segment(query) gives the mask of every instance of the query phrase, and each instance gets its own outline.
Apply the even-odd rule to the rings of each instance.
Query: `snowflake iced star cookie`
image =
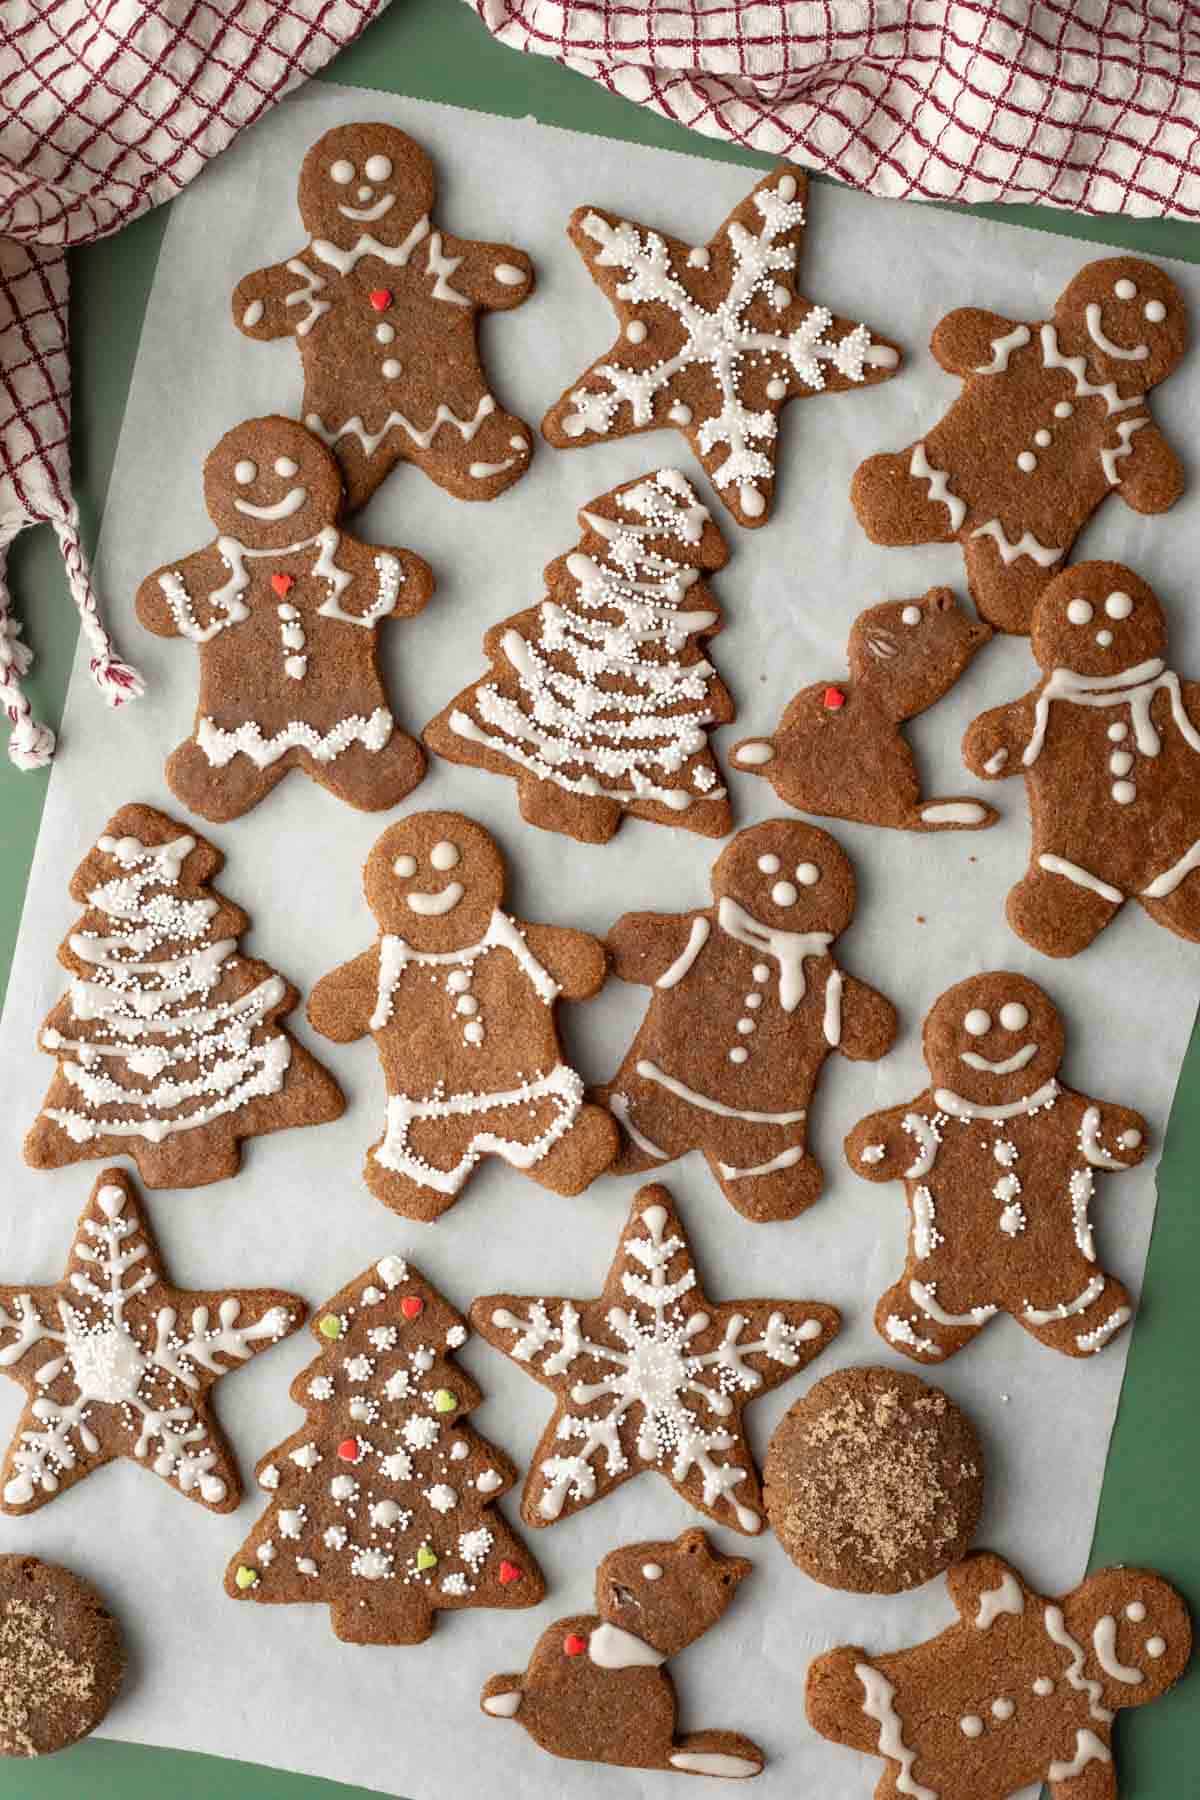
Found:
[[[686,479],[675,470],[661,469],[610,491],[579,511],[582,534],[576,549],[546,567],[547,596],[539,605],[491,628],[483,644],[493,663],[484,681],[466,688],[426,727],[424,742],[448,760],[480,766],[516,778],[522,815],[534,824],[590,842],[607,842],[627,814],[717,837],[729,832],[733,815],[707,732],[735,717],[731,697],[707,656],[707,640],[721,630],[721,613],[704,577],[728,560],[723,538]]]
[[[903,1275],[877,1304],[876,1327],[889,1346],[921,1363],[944,1359],[966,1346],[998,1312],[1006,1312],[1045,1346],[1076,1358],[1098,1353],[1131,1318],[1132,1302],[1123,1285],[1099,1266],[1089,1212],[1097,1171],[1118,1173],[1140,1164],[1146,1152],[1146,1121],[1131,1109],[1075,1093],[1056,1079],[1066,1043],[1063,1022],[1048,995],[1031,981],[1013,973],[988,973],[961,982],[941,996],[926,1018],[922,1039],[931,1085],[910,1101],[864,1118],[846,1138],[846,1157],[857,1174],[877,1182],[903,1180],[910,1214],[907,1258]]]
[[[119,1455],[132,1458],[213,1512],[231,1512],[241,1499],[237,1470],[210,1408],[209,1391],[219,1377],[296,1330],[306,1314],[301,1299],[273,1289],[181,1290],[169,1285],[158,1250],[129,1177],[118,1168],[102,1171],[76,1230],[63,1280],[54,1286],[0,1286],[0,1369],[25,1388],[28,1398],[0,1470],[0,1504],[9,1515],[30,1513]]]
[[[697,247],[588,206],[573,213],[568,233],[619,318],[616,343],[570,386],[542,422],[549,443],[565,448],[670,425],[682,432],[739,523],[755,527],[768,519],[774,493],[777,420],[788,399],[887,381],[901,364],[897,348],[797,293],[797,264],[806,218],[807,177],[783,162],[736,207],[708,245]]]
[[[465,1421],[484,1396],[456,1359],[469,1334],[463,1319],[404,1257],[387,1254],[331,1298],[309,1324],[321,1354],[292,1381],[291,1397],[308,1412],[305,1424],[260,1461],[256,1476],[270,1503],[227,1570],[225,1585],[230,1597],[268,1603],[328,1604],[336,1636],[355,1643],[416,1644],[429,1637],[438,1611],[482,1606],[515,1608],[536,1605],[545,1593],[540,1569],[494,1505],[517,1479],[512,1463]]]
[[[495,1294],[475,1300],[470,1313],[476,1330],[556,1394],[556,1408],[536,1450],[523,1493],[521,1516],[529,1526],[545,1526],[577,1512],[646,1468],[657,1469],[687,1502],[729,1528],[753,1535],[763,1528],[758,1478],[747,1447],[742,1414],[749,1401],[788,1379],[829,1345],[841,1326],[838,1310],[816,1302],[754,1299],[713,1304],[701,1290],[685,1230],[668,1190],[653,1184],[638,1191],[602,1292],[594,1301]]]
[[[250,927],[246,913],[210,886],[225,860],[215,847],[154,808],[132,804],[117,812],[73,875],[70,891],[85,911],[58,951],[72,984],[44,1021],[38,1044],[58,1061],[41,1110],[24,1143],[25,1159],[41,1170],[113,1156],[132,1156],[144,1183],[153,1188],[196,1186],[238,1174],[242,1139],[291,1126],[319,1124],[340,1116],[346,1104],[335,1081],[280,1023],[300,999],[292,984],[266,964],[239,954],[239,938]]]
[[[959,1618],[937,1637],[883,1656],[849,1645],[817,1657],[808,1670],[805,1698],[807,1719],[822,1736],[888,1763],[875,1792],[924,1800],[1000,1800],[1047,1781],[1052,1800],[1117,1800],[1118,1785],[1111,1740],[1115,1713],[1157,1699],[1177,1682],[1190,1657],[1192,1628],[1183,1598],[1154,1572],[1123,1566],[1100,1571],[1055,1601],[1038,1594],[1000,1557],[982,1552],[951,1568],[946,1581]]]

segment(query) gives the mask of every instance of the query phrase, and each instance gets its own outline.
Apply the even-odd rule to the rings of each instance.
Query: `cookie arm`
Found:
[[[936,1139],[932,1139],[932,1128],[920,1108],[922,1096],[915,1101],[869,1115],[860,1121],[845,1139],[844,1150],[849,1165],[859,1175],[874,1182],[887,1182],[903,1178],[921,1154],[922,1149],[931,1139],[936,1154]],[[919,1121],[920,1129],[912,1130],[906,1128],[905,1120]]]
[[[340,553],[355,577],[355,587],[361,599],[356,605],[354,593],[345,595],[345,610],[374,617],[412,617],[421,612],[433,594],[436,584],[432,569],[422,558],[406,548],[374,545],[343,539]],[[375,614],[374,610],[397,571],[399,576],[393,604],[388,612]]]
[[[461,264],[452,277],[452,284],[477,306],[487,310],[509,310],[521,304],[533,292],[534,274],[532,261],[525,253],[505,244],[495,244],[449,237],[445,239],[445,252],[449,256],[462,258]]]
[[[607,972],[607,957],[604,944],[593,936],[580,930],[539,924],[525,924],[523,934],[531,952],[558,984],[565,999],[584,1000],[594,997],[603,986]]]
[[[1033,1597],[1014,1569],[995,1553],[981,1552],[969,1556],[949,1570],[946,1577],[948,1590],[962,1621],[978,1630],[981,1635],[1006,1616],[1021,1617]]]
[[[984,780],[999,780],[1023,772],[1022,755],[1034,731],[1034,705],[1031,695],[992,709],[978,716],[967,729],[962,742],[962,756],[967,768],[977,777]]]
[[[179,560],[165,564],[144,579],[137,591],[135,603],[138,619],[145,628],[160,637],[190,637],[195,640],[214,620],[210,596],[229,580],[229,569],[223,564],[212,546]]]
[[[1158,425],[1152,422],[1131,436],[1129,457],[1122,459],[1119,447],[1111,446],[1116,452],[1114,463],[1119,476],[1117,491],[1130,508],[1144,515],[1166,512],[1181,495],[1185,482],[1182,464]]]
[[[668,915],[646,912],[625,914],[610,929],[606,942],[613,974],[620,980],[641,985],[653,985],[674,966],[689,943],[694,925],[709,924],[704,915]]]
[[[890,1001],[872,987],[849,976],[843,976],[841,998],[841,1032],[837,1047],[843,1055],[852,1060],[878,1060],[888,1052],[895,1040],[898,1024],[896,1012]]]
[[[950,374],[965,376],[975,373],[1002,372],[1001,367],[991,370],[989,366],[1000,361],[1004,354],[995,350],[995,341],[1009,337],[1018,328],[1013,321],[993,312],[974,308],[959,308],[944,316],[935,327],[931,340],[931,350],[939,365]]]
[[[1080,1147],[1087,1162],[1092,1167],[1115,1172],[1124,1172],[1141,1164],[1147,1153],[1148,1124],[1144,1117],[1132,1109],[1118,1104],[1094,1100],[1074,1093],[1070,1097],[1077,1114],[1077,1134]]]
[[[332,1041],[346,1043],[355,1041],[367,1033],[377,1003],[380,961],[379,949],[377,945],[335,969],[319,980],[311,992],[306,1009],[308,1020],[315,1030]]]
[[[232,315],[236,327],[250,338],[264,341],[292,335],[302,314],[287,306],[287,296],[305,284],[283,262],[263,268],[243,277],[235,289],[232,298]]]

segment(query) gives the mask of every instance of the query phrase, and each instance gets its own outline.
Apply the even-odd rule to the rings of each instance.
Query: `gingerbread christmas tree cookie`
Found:
[[[39,1046],[57,1059],[57,1069],[24,1147],[27,1163],[45,1169],[112,1156],[131,1156],[149,1187],[189,1187],[234,1176],[240,1168],[242,1139],[295,1125],[316,1124],[341,1116],[345,1102],[335,1081],[280,1023],[300,1000],[291,984],[267,964],[237,954],[249,917],[209,885],[225,860],[215,847],[154,808],[133,804],[116,813],[72,877],[70,893],[86,910],[59,950],[59,960],[73,978],[67,992],[49,1013],[39,1035]]]
[[[728,560],[723,538],[689,484],[678,471],[663,469],[604,494],[578,513],[583,531],[577,549],[547,566],[547,598],[489,630],[483,644],[493,663],[484,681],[467,688],[426,727],[425,743],[451,761],[473,764],[516,778],[522,815],[533,823],[593,843],[609,839],[626,813],[716,837],[728,833],[732,819],[727,793],[707,737],[710,729],[734,718],[733,702],[708,657],[706,641],[721,629],[721,614],[704,576]]]
[[[240,1486],[235,1464],[211,1411],[208,1393],[218,1378],[297,1329],[306,1311],[298,1297],[274,1289],[181,1290],[171,1286],[130,1177],[116,1168],[101,1172],[76,1231],[62,1281],[51,1286],[0,1286],[0,1369],[26,1389],[28,1398],[0,1470],[0,1503],[7,1514],[28,1514],[118,1456],[128,1456],[210,1510],[229,1513],[239,1504]]]
[[[461,1316],[399,1255],[386,1255],[332,1297],[309,1324],[321,1352],[292,1382],[291,1397],[308,1412],[305,1424],[263,1458],[256,1475],[271,1502],[227,1570],[225,1585],[230,1597],[269,1603],[328,1604],[336,1636],[354,1643],[415,1644],[429,1637],[439,1611],[483,1606],[526,1607],[539,1603],[545,1588],[538,1565],[495,1507],[517,1478],[512,1464],[465,1421],[484,1396],[456,1359],[469,1334]]]
[[[522,1500],[522,1517],[530,1526],[545,1526],[577,1512],[646,1468],[657,1469],[687,1502],[729,1528],[754,1535],[763,1525],[758,1479],[745,1438],[743,1411],[750,1400],[787,1380],[828,1346],[841,1326],[838,1310],[818,1302],[750,1299],[714,1304],[702,1292],[681,1219],[666,1188],[653,1184],[638,1191],[601,1294],[589,1301],[494,1294],[476,1300],[470,1314],[477,1331],[555,1393],[556,1407],[533,1457]]]
[[[362,506],[398,461],[411,461],[454,497],[470,500],[494,499],[525,472],[533,442],[529,428],[499,407],[482,370],[476,336],[481,313],[516,308],[534,291],[529,257],[512,246],[459,238],[434,227],[434,166],[416,141],[386,123],[357,123],[328,130],[309,151],[301,167],[297,201],[310,241],[285,261],[244,276],[233,293],[233,323],[250,338],[260,341],[294,336],[304,370],[303,418],[308,427],[335,449],[345,475],[349,511]]]
[[[897,348],[798,294],[797,265],[806,219],[807,177],[783,162],[737,206],[707,245],[697,247],[590,206],[572,213],[568,234],[618,317],[616,343],[573,383],[543,419],[543,434],[559,449],[671,425],[681,431],[740,524],[758,526],[769,517],[774,491],[778,415],[788,399],[887,381],[900,366]]]

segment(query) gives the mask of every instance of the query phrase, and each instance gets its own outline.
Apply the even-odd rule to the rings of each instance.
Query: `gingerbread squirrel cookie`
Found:
[[[597,1093],[622,1126],[622,1148],[612,1173],[645,1172],[699,1148],[731,1205],[755,1223],[792,1218],[814,1202],[822,1187],[823,1171],[808,1150],[807,1115],[823,1062],[835,1050],[854,1060],[878,1060],[889,1050],[896,1034],[896,1012],[883,995],[839,969],[830,953],[834,940],[849,925],[855,906],[855,879],[848,859],[829,833],[798,821],[775,820],[739,832],[712,867],[713,905],[678,914],[630,913],[609,932],[608,948],[617,977],[652,988],[650,1008],[616,1075]]]
[[[807,177],[794,167],[782,162],[739,203],[707,245],[697,247],[589,206],[577,208],[567,232],[618,317],[617,341],[571,385],[543,419],[542,433],[559,449],[668,426],[680,429],[737,521],[746,527],[765,524],[773,503],[778,416],[787,400],[822,391],[837,392],[890,379],[900,365],[897,348],[797,293],[797,264],[806,221]]]
[[[130,1177],[115,1167],[101,1172],[75,1232],[63,1279],[54,1285],[0,1286],[0,1370],[26,1388],[27,1400],[0,1469],[0,1507],[10,1515],[31,1513],[108,1462],[126,1455],[214,1513],[231,1512],[241,1500],[236,1465],[213,1416],[208,1393],[219,1377],[298,1329],[307,1309],[298,1297],[275,1289],[181,1290],[171,1286]]]
[[[759,1484],[745,1436],[743,1413],[748,1402],[790,1378],[829,1345],[841,1325],[835,1308],[812,1301],[749,1299],[713,1304],[701,1289],[686,1233],[668,1190],[656,1183],[637,1192],[601,1294],[589,1301],[495,1294],[477,1299],[470,1310],[474,1329],[555,1393],[556,1407],[534,1454],[523,1495],[521,1516],[529,1526],[544,1527],[600,1499],[645,1468],[656,1468],[687,1502],[722,1524],[752,1535],[763,1528]]]
[[[914,756],[899,727],[938,701],[958,679],[992,630],[961,611],[951,590],[937,587],[918,599],[880,604],[857,615],[848,644],[850,680],[810,685],[792,698],[772,738],[744,740],[733,747],[730,760],[742,770],[767,777],[781,801],[804,812],[913,831],[987,828],[996,822],[997,813],[985,803],[969,798],[922,799]]]
[[[763,1751],[738,1733],[717,1729],[676,1735],[676,1694],[664,1663],[719,1622],[752,1564],[714,1551],[703,1530],[690,1529],[671,1542],[648,1541],[622,1547],[604,1558],[596,1572],[596,1613],[561,1618],[544,1631],[524,1672],[491,1676],[482,1690],[481,1709],[492,1718],[518,1720],[541,1748],[556,1756],[620,1766],[726,1778],[750,1778],[763,1771]]]
[[[869,539],[884,546],[960,542],[972,596],[982,616],[998,630],[1027,634],[1036,600],[1096,508],[1114,492],[1139,514],[1163,513],[1177,500],[1185,482],[1179,460],[1149,413],[1145,395],[1176,368],[1188,344],[1188,324],[1183,296],[1161,268],[1131,257],[1114,257],[1087,264],[1057,299],[1052,320],[1025,324],[976,308],[957,309],[938,322],[930,346],[942,369],[963,379],[963,394],[923,439],[899,452],[874,455],[855,470],[850,498]]]
[[[425,743],[449,760],[476,765],[516,778],[522,815],[532,823],[590,842],[608,841],[626,813],[719,838],[733,823],[727,793],[706,734],[713,726],[733,720],[734,703],[707,656],[706,640],[721,629],[721,614],[703,576],[728,560],[723,538],[689,484],[676,470],[662,469],[612,490],[579,511],[583,534],[576,550],[548,565],[543,603],[490,629],[483,644],[493,663],[484,681],[466,688],[426,727]]]
[[[602,987],[606,974],[604,946],[584,932],[514,919],[502,910],[506,871],[500,850],[483,827],[457,813],[414,814],[388,828],[366,859],[363,888],[381,932],[376,945],[321,979],[310,996],[308,1016],[316,1031],[343,1044],[373,1034],[388,1092],[385,1129],[367,1154],[363,1179],[382,1203],[412,1218],[432,1221],[452,1205],[483,1154],[495,1154],[556,1194],[578,1194],[611,1162],[618,1146],[615,1124],[603,1108],[585,1103],[583,1079],[563,1061],[555,1017],[557,999],[591,999]]]
[[[64,1567],[27,1555],[11,1554],[0,1557],[0,1757],[32,1757],[50,1754],[81,1740],[101,1723],[118,1695],[125,1669],[125,1653],[118,1623],[91,1585]]]
[[[878,1302],[875,1326],[889,1344],[921,1363],[943,1359],[963,1348],[999,1312],[1006,1312],[1047,1347],[1077,1358],[1099,1352],[1131,1318],[1131,1298],[1121,1283],[1098,1266],[1089,1210],[1096,1171],[1121,1173],[1143,1161],[1147,1122],[1131,1109],[1078,1094],[1056,1079],[1066,1043],[1063,1022],[1048,995],[1026,978],[1011,972],[971,976],[942,994],[926,1018],[922,1039],[931,1085],[911,1101],[864,1118],[846,1138],[846,1157],[857,1174],[877,1182],[903,1180],[910,1214],[908,1252],[903,1276]]]
[[[409,550],[380,548],[353,538],[338,525],[343,495],[338,465],[321,443],[296,422],[273,416],[244,422],[226,434],[204,462],[205,505],[219,533],[212,543],[149,574],[139,587],[136,604],[142,624],[159,636],[185,638],[200,650],[201,675],[194,734],[168,758],[167,783],[188,808],[215,822],[240,816],[261,800],[295,767],[358,809],[372,811],[392,808],[418,784],[427,766],[420,745],[396,726],[378,665],[377,628],[385,619],[412,617],[423,609],[434,588],[429,567]]]
[[[225,859],[213,845],[153,808],[132,804],[119,809],[74,873],[69,891],[85,910],[57,953],[72,983],[42,1023],[38,1045],[58,1061],[39,1114],[24,1141],[25,1159],[32,1167],[49,1170],[82,1161],[129,1155],[150,1188],[190,1187],[233,1177],[241,1166],[241,1140],[292,1126],[317,1125],[341,1116],[346,1104],[337,1083],[281,1023],[300,1001],[297,990],[268,964],[239,954],[239,939],[251,924],[246,914],[211,886]]]
[[[1154,1572],[1123,1566],[1097,1572],[1055,1601],[1038,1594],[999,1556],[982,1552],[955,1566],[946,1579],[959,1619],[936,1637],[890,1654],[872,1655],[858,1646],[840,1647],[817,1658],[808,1669],[805,1698],[807,1720],[825,1738],[887,1761],[875,1793],[880,1800],[903,1794],[915,1800],[1001,1800],[1047,1781],[1052,1800],[1117,1800],[1118,1784],[1110,1738],[1116,1711],[1157,1699],[1177,1682],[1189,1661],[1192,1633],[1187,1607],[1179,1594]]]
[[[1068,957],[1086,948],[1130,898],[1154,920],[1189,941],[1200,941],[1200,746],[1200,682],[1183,680],[1166,666],[1167,628],[1161,606],[1151,587],[1120,563],[1090,562],[1067,569],[1046,588],[1034,612],[1031,647],[1043,676],[1031,693],[977,717],[965,735],[962,753],[969,769],[986,780],[1023,774],[1030,802],[1033,835],[1028,872],[1008,895],[1006,915],[1016,933],[1046,955]]]
[[[297,203],[310,241],[292,257],[242,278],[232,298],[234,324],[256,341],[295,336],[304,371],[303,419],[336,452],[345,476],[348,510],[360,508],[399,461],[411,461],[455,498],[492,500],[526,472],[532,444],[530,428],[500,408],[483,375],[477,340],[479,315],[519,306],[534,290],[533,265],[514,247],[454,237],[431,224],[436,184],[431,160],[413,139],[386,123],[359,123],[331,129],[308,151],[301,168]]]

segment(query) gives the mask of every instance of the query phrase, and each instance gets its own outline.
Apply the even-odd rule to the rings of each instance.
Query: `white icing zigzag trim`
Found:
[[[361,743],[369,752],[378,752],[386,746],[394,729],[393,717],[386,707],[379,707],[367,718],[352,716],[339,722],[323,735],[303,721],[290,721],[280,732],[264,739],[259,723],[252,720],[244,722],[231,732],[220,727],[207,716],[200,719],[196,732],[196,741],[213,767],[225,767],[237,754],[245,754],[260,770],[272,765],[291,749],[301,749],[319,763],[329,764],[354,742]]]

